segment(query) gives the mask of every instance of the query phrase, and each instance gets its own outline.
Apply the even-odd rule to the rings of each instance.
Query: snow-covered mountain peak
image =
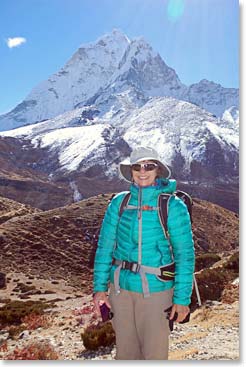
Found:
[[[107,78],[111,75],[117,67],[127,47],[130,42],[126,35],[118,30],[113,30],[111,34],[106,34],[101,37],[94,42],[89,43],[81,45],[71,58],[65,65],[58,74],[53,74],[58,75],[63,74],[67,72],[75,72],[75,70],[68,70],[71,69],[77,69],[81,77],[90,76],[94,73],[98,71],[97,69],[104,71],[108,73]]]
[[[199,83],[193,84],[189,87],[182,84],[174,69],[168,66],[158,53],[141,36],[130,41],[125,34],[118,29],[114,29],[111,33],[105,34],[94,42],[82,45],[59,71],[50,76],[47,80],[36,86],[26,98],[10,112],[0,116],[0,130],[2,131],[50,119],[73,109],[88,106],[98,110],[101,118],[105,115],[106,124],[110,118],[118,117],[130,112],[135,108],[140,107],[152,97],[165,97],[170,96],[180,100],[188,101],[201,107],[218,117],[232,106],[238,107],[239,94],[238,89],[230,88],[224,88],[219,84],[203,79]]]
[[[105,87],[113,74],[116,70],[125,51],[130,42],[126,36],[118,30],[114,30],[111,34],[104,35],[100,39],[93,43],[80,47],[66,64],[57,72],[52,75],[45,81],[41,83],[33,89],[23,102],[7,114],[1,116],[1,130],[8,130],[16,127],[51,118],[75,108],[78,104],[82,105],[101,88]]]
[[[155,51],[153,49],[147,41],[142,37],[138,37],[138,38],[133,39],[128,46],[122,59],[119,65],[119,70],[120,68],[121,73],[130,68],[130,67],[137,68],[145,67],[143,66],[149,63],[147,62],[151,62],[151,60],[159,57],[161,59],[158,53]]]
[[[235,131],[239,133],[239,111],[237,107],[235,106],[233,106],[226,110],[225,110],[222,116],[220,123],[221,126],[229,127],[234,129]]]
[[[157,56],[158,54],[157,52],[153,50],[152,46],[146,41],[144,37],[140,36],[142,37],[137,37],[133,39],[129,45],[128,52],[130,52],[132,55],[137,56],[137,54],[142,53],[149,54],[153,57]]]
[[[125,47],[125,45],[130,43],[130,41],[129,39],[121,30],[114,28],[111,33],[107,33],[97,39],[96,41],[89,44],[92,48],[93,47],[96,45],[104,46],[108,47],[112,46],[112,48],[114,48],[116,44],[119,47]]]
[[[222,116],[224,111],[232,106],[238,106],[239,96],[239,90],[235,88],[223,88],[220,84],[210,81],[206,79],[202,79],[199,83],[192,84],[187,90],[186,94],[182,98],[201,107],[212,113],[217,116]]]
[[[72,61],[76,61],[76,60],[84,57],[87,58],[93,56],[93,52],[97,58],[99,53],[108,54],[112,56],[118,63],[123,55],[125,50],[130,42],[128,38],[124,33],[117,29],[115,29],[110,33],[105,34],[99,38],[94,42],[86,43],[81,45],[78,50],[73,56],[68,64]],[[100,59],[96,61],[101,61]]]
[[[186,92],[186,88],[180,81],[177,75],[173,69],[167,66],[158,53],[157,54],[142,36],[131,41],[126,50],[117,69],[110,79],[107,86],[103,89],[99,90],[96,95],[87,102],[87,104],[94,104],[103,114],[105,113],[109,116],[113,117],[117,114],[119,116],[126,106],[133,107],[141,107],[150,97],[157,96],[173,96],[177,98],[181,96]]]
[[[182,128],[183,131],[187,130],[188,134],[194,129],[198,127],[200,128],[202,124],[206,121],[216,122],[217,120],[211,114],[197,106],[188,102],[179,100],[172,97],[151,97],[144,105],[133,112],[124,123],[125,128],[130,128],[133,126],[142,127],[142,130],[146,130],[146,125],[148,126],[147,130],[160,126],[169,133],[178,134]]]
[[[221,87],[221,85],[212,81],[205,79],[200,80],[198,83],[195,84],[200,85],[204,87],[209,87],[214,86],[214,87],[218,86]]]
[[[123,135],[124,140],[133,148],[142,145],[150,145],[156,148],[163,160],[173,168],[175,174],[187,176],[192,175],[192,172],[197,176],[199,172],[193,172],[193,164],[209,165],[210,169],[216,173],[216,169],[224,170],[224,160],[230,161],[229,168],[232,161],[236,160],[238,149],[238,136],[233,129],[219,125],[216,117],[197,106],[188,102],[177,100],[173,98],[157,97],[159,98],[152,98],[143,106],[132,113],[124,123],[125,131]],[[220,161],[221,168],[215,165],[213,168],[214,161]],[[236,173],[236,162],[233,168]]]

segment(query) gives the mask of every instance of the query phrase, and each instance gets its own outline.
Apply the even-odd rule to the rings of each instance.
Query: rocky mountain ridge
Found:
[[[50,197],[48,187],[52,188],[57,184],[60,188],[57,194],[58,205],[63,205],[58,197],[62,186],[66,192],[67,200],[75,201],[77,197],[81,198],[112,190],[128,189],[128,185],[118,178],[118,163],[130,154],[131,150],[141,144],[152,144],[158,151],[161,158],[171,167],[172,177],[178,180],[178,188],[181,184],[187,186],[186,190],[191,193],[195,190],[196,196],[213,201],[230,209],[238,211],[237,186],[238,180],[239,146],[238,127],[237,123],[219,120],[211,114],[195,105],[169,97],[156,97],[150,99],[142,106],[130,112],[122,108],[120,116],[114,119],[116,125],[112,125],[111,117],[106,115],[101,117],[96,108],[82,107],[37,124],[30,125],[1,133],[1,140],[5,147],[5,152],[2,159],[5,166],[11,161],[13,154],[13,145],[14,139],[22,148],[18,150],[18,165],[40,175],[43,174],[47,183],[47,201]],[[0,188],[2,195],[19,200],[10,189],[11,185],[6,186],[4,182]],[[38,202],[25,202],[46,209],[48,205],[41,207]],[[224,194],[229,191],[232,200],[225,199]],[[219,184],[220,188],[220,195],[213,195]],[[11,149],[7,149],[7,144],[10,140],[12,144]]]
[[[11,111],[4,115],[0,116],[0,127],[2,131],[51,118],[80,106],[91,104],[96,98],[110,90],[110,94],[114,95],[125,91],[131,86],[134,96],[133,101],[136,106],[144,102],[148,97],[161,96],[170,96],[196,104],[217,116],[221,116],[225,110],[233,106],[238,107],[239,92],[236,88],[225,88],[218,84],[204,79],[198,83],[188,86],[183,85],[174,70],[165,64],[162,59],[143,38],[137,38],[130,41],[121,31],[114,29],[111,34],[106,34],[93,43],[81,46],[63,68],[33,89],[25,99]]]

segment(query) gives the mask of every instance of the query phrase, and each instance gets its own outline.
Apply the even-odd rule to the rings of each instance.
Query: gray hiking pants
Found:
[[[116,360],[168,360],[169,335],[170,333],[168,320],[166,318],[166,313],[163,311],[172,305],[173,289],[161,292],[151,293],[150,297],[144,298],[141,293],[127,291],[122,289],[119,295],[115,294],[114,285],[110,285],[109,301],[111,305],[111,309],[114,314],[112,324],[116,334]]]

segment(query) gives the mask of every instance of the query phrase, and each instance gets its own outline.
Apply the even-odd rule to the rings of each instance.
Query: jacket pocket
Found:
[[[157,241],[157,250],[160,256],[160,264],[163,265],[169,264],[173,261],[171,252],[168,244],[163,241]]]

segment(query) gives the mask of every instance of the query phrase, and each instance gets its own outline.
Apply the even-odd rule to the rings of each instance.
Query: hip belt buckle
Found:
[[[134,273],[138,273],[140,270],[140,265],[136,262],[129,262],[125,260],[123,260],[122,263],[122,269],[124,269],[132,271]]]

